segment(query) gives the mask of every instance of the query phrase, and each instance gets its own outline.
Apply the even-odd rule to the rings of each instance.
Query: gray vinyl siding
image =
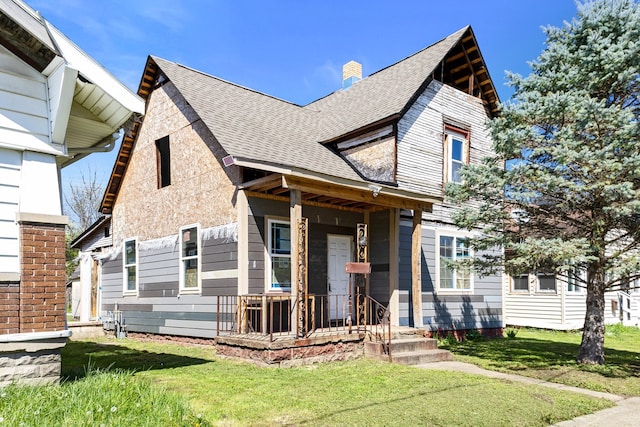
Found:
[[[178,249],[177,245],[154,250],[139,250],[138,254],[139,258],[138,263],[138,298],[142,299],[154,297],[166,297],[177,298],[179,289]]]
[[[422,232],[422,267],[421,276],[422,282],[421,297],[423,308],[422,317],[425,328],[446,330],[457,329],[482,329],[499,328],[503,327],[502,308],[502,281],[500,276],[474,277],[473,291],[469,293],[453,294],[438,293],[435,289],[436,271],[436,230],[423,227]],[[400,225],[400,278],[399,319],[400,325],[411,325],[413,316],[411,300],[411,227],[406,222]]]
[[[319,295],[328,295],[328,276],[327,272],[328,268],[328,235],[342,235],[355,237],[355,228],[341,227],[333,225],[321,224],[309,224],[309,253],[308,266],[309,270],[308,281],[308,287],[309,293]],[[352,246],[354,245],[352,239]]]
[[[123,288],[123,264],[122,253],[120,250],[114,258],[107,258],[102,260],[101,294],[102,302],[103,305],[108,302],[112,302],[117,301],[122,298]],[[103,311],[108,310],[103,307]]]
[[[303,205],[302,216],[308,218],[309,222],[308,255],[309,261],[308,292],[318,295],[327,295],[327,234],[347,235],[354,237],[357,223],[363,222],[364,218],[361,213],[341,211],[307,205]],[[261,293],[265,291],[265,243],[267,239],[266,218],[279,218],[289,221],[289,207],[287,203],[257,198],[249,198],[250,213],[249,222],[249,293]],[[384,226],[388,231],[388,223]]]
[[[229,301],[217,296],[230,296],[237,295],[237,243],[227,238],[201,240],[201,294],[179,294],[179,246],[169,244],[162,247],[146,250],[139,247],[138,258],[138,295],[123,295],[123,269],[121,252],[112,259],[103,259],[102,294],[102,306],[103,318],[114,310],[116,302],[122,312],[127,331],[209,338],[215,338],[218,318],[231,321],[233,308],[226,306],[222,308],[223,313],[219,313],[218,305]],[[215,274],[222,271],[222,275]]]
[[[202,244],[201,267],[202,273],[207,272],[228,271],[232,277],[224,277],[212,279],[202,279],[202,295],[207,296],[230,295],[237,295],[238,289],[238,280],[237,276],[238,264],[238,247],[237,242],[231,242],[224,238],[222,239],[215,239],[203,240]],[[233,271],[235,271],[235,275],[233,278]]]
[[[480,100],[449,86],[433,80],[398,123],[397,172],[397,183],[399,188],[435,195],[442,195],[444,180],[444,142],[443,133],[445,125],[455,126],[469,131],[469,162],[478,164],[482,158],[491,155],[491,140],[485,124],[488,117],[486,109]],[[502,282],[500,276],[474,277],[473,292],[466,293],[437,292],[435,284],[436,277],[436,229],[440,228],[453,230],[451,214],[455,207],[444,202],[433,205],[433,212],[423,212],[421,271],[421,297],[423,309],[422,317],[425,327],[446,329],[497,328],[502,327]],[[403,211],[404,220],[400,226],[399,321],[402,326],[412,323],[411,223],[407,221],[412,215],[410,211]]]
[[[390,259],[389,260],[390,238],[389,234],[390,230],[389,222],[390,220],[390,211],[385,211],[370,214],[369,229],[369,258],[371,265],[371,271],[369,288],[371,297],[384,305],[388,305],[389,299]]]
[[[265,287],[265,281],[264,277],[265,271],[265,258],[264,229],[264,217],[249,215],[248,228],[248,260],[249,264],[248,271],[248,289],[249,293],[259,293],[264,291]]]
[[[319,295],[327,295],[327,261],[328,251],[327,235],[331,234],[355,236],[355,228],[323,224],[310,223],[309,227],[308,256],[308,266],[309,270],[308,283],[308,292]],[[262,239],[266,240],[266,236],[264,228],[265,221],[264,217],[256,217],[256,222],[260,224],[258,236],[260,240],[249,242],[250,257],[252,253],[251,247],[256,247],[255,258],[250,258],[250,266],[255,264],[261,267],[255,281],[250,281],[250,293],[260,293],[265,291],[264,266],[264,252],[265,244]],[[252,268],[250,267],[250,278]]]

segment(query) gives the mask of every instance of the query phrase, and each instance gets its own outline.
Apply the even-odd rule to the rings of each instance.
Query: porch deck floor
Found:
[[[333,342],[351,342],[364,340],[366,332],[363,328],[353,327],[350,332],[347,328],[341,328],[331,327],[329,328],[319,328],[310,333],[307,337],[299,338],[289,332],[279,332],[272,335],[253,332],[241,334],[236,333],[227,335],[221,335],[216,338],[216,342],[220,344],[241,346],[258,349],[279,349],[321,344]],[[397,335],[414,334],[419,330],[411,327],[391,327],[391,336]],[[383,331],[383,327],[379,326],[380,333]]]

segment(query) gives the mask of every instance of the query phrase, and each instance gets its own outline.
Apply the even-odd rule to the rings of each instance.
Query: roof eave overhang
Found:
[[[319,204],[313,201],[318,195],[326,200],[325,204],[329,207],[333,204],[340,207],[352,206],[354,210],[377,210],[391,208],[418,210],[430,212],[434,203],[442,203],[442,198],[438,196],[425,195],[374,182],[352,180],[283,166],[267,165],[261,162],[234,158],[234,165],[272,172],[271,175],[243,184],[239,188],[257,196],[262,195],[278,196],[291,190],[298,190],[308,196],[303,198],[303,204]]]
[[[79,248],[79,247],[86,237],[90,235],[100,227],[105,224],[112,218],[108,215],[106,216],[102,216],[92,224],[71,242],[70,241],[69,247],[72,248]]]
[[[360,127],[343,134],[320,141],[321,144],[326,145],[333,143],[336,143],[353,138],[377,128],[386,126],[390,124],[395,124],[402,117],[402,113],[395,113],[393,114]]]
[[[434,77],[434,73],[448,61],[452,53],[461,45],[463,53],[471,74],[476,75],[481,71],[486,73],[486,79],[482,81],[477,82],[477,86],[481,89],[483,99],[491,116],[494,117],[499,114],[499,97],[497,91],[489,73],[487,66],[472,28],[468,25],[460,37],[442,57],[440,65],[437,66],[430,70],[429,75],[409,99],[398,115],[403,116],[412,107],[418,98],[427,88],[433,80],[438,80],[437,76]],[[478,57],[476,65],[469,62],[467,54],[467,49],[477,50]],[[472,41],[471,46],[465,46],[464,42]],[[482,88],[487,85],[487,88]]]

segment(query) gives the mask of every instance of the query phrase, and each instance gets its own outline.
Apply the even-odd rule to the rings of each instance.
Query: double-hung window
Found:
[[[445,182],[453,182],[460,183],[461,181],[460,171],[463,165],[468,164],[469,148],[469,133],[461,129],[445,126]]]
[[[549,272],[543,271],[537,273],[538,285],[538,292],[556,292],[556,277],[554,272]]]
[[[582,288],[578,285],[578,280],[580,276],[580,271],[576,269],[571,270],[566,273],[568,274],[567,281],[567,291],[570,292],[576,293],[580,293],[582,292]]]
[[[138,262],[137,243],[137,239],[133,238],[124,240],[123,255],[123,292],[126,294],[133,294],[137,293],[138,287],[138,270],[137,266]]]
[[[512,276],[512,291],[517,292],[529,292],[529,274],[521,274]]]
[[[198,225],[194,225],[181,228],[180,233],[180,292],[198,291],[200,289],[199,266],[199,259],[200,255],[199,250],[200,245],[199,230]]]
[[[449,262],[460,261],[470,257],[470,250],[463,237],[444,235],[439,235],[439,273],[438,284],[439,290],[450,291],[472,291],[472,274],[469,268],[465,267],[452,268]]]
[[[289,291],[291,287],[291,255],[290,224],[286,221],[268,219],[268,245],[269,267],[270,271],[267,277],[269,277],[268,290],[275,291],[279,290],[284,291]]]

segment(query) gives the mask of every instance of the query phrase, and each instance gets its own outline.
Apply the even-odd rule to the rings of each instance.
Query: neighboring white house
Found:
[[[78,249],[79,266],[77,270],[79,273],[77,278],[71,282],[72,292],[72,315],[81,322],[100,320],[101,315],[100,310],[100,281],[102,273],[100,256],[112,248],[111,221],[111,216],[102,216],[70,243],[70,248]]]
[[[144,112],[144,102],[35,11],[21,0],[1,0],[0,5],[0,295],[7,309],[0,312],[0,349],[2,353],[25,348],[25,341],[57,340],[63,346],[67,336],[64,307],[65,271],[64,263],[65,255],[64,229],[67,219],[62,214],[60,169],[93,152],[110,150],[114,147],[123,126]],[[6,366],[18,379],[26,372],[12,366]],[[41,354],[38,346],[26,346],[36,359]]]
[[[574,330],[581,329],[584,324],[586,308],[586,289],[569,280],[562,279],[552,274],[540,273],[533,273],[514,277],[504,276],[504,316],[506,325],[562,330]],[[605,324],[622,323],[626,325],[638,326],[640,318],[640,288],[632,286],[631,290],[618,290],[605,293]]]

